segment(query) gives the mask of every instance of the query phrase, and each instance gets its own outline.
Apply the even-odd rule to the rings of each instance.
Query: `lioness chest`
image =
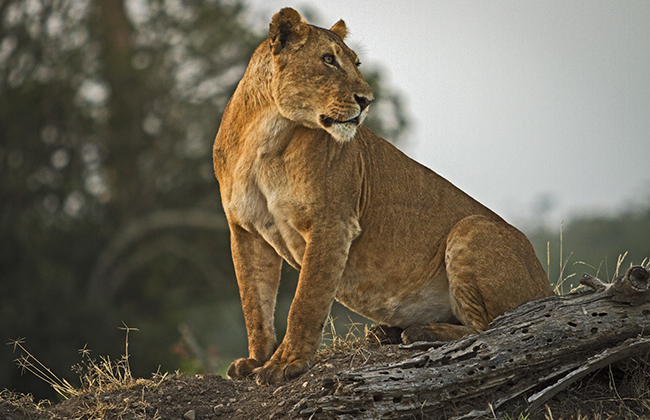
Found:
[[[230,182],[233,186],[231,195],[228,200],[224,200],[224,209],[232,220],[236,220],[238,224],[248,231],[260,234],[276,251],[283,258],[295,268],[300,269],[305,248],[306,242],[303,234],[298,227],[300,223],[299,211],[300,205],[293,197],[294,185],[289,182],[286,173],[286,169],[280,158],[267,158],[260,155],[253,158],[241,158],[235,167]]]

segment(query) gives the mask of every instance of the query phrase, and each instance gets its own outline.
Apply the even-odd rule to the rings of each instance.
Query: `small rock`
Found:
[[[303,388],[306,388],[308,386],[308,382],[306,380],[302,385]]]
[[[225,411],[225,406],[222,404],[217,404],[213,409],[213,411],[217,414],[219,414]]]
[[[183,416],[185,420],[195,420],[196,416],[195,410],[188,410]]]
[[[304,398],[296,404],[294,405],[293,410],[293,411],[297,412],[301,411],[306,408],[307,408],[307,398]]]
[[[333,378],[331,377],[326,377],[322,379],[322,386],[325,388],[331,388],[333,387],[335,382]]]

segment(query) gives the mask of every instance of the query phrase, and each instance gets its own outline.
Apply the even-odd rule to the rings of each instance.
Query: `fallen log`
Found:
[[[486,332],[449,343],[415,343],[426,351],[400,363],[372,365],[353,371],[340,372],[334,379],[325,378],[321,395],[311,397],[296,406],[294,416],[314,418],[353,418],[357,419],[438,418],[470,419],[490,415],[504,405],[514,403],[536,418],[546,402],[560,391],[592,372],[620,360],[636,356],[645,356],[650,350],[650,318],[650,270],[635,265],[609,285],[590,275],[584,275],[580,282],[594,290],[563,296],[555,296],[526,303],[496,319]]]

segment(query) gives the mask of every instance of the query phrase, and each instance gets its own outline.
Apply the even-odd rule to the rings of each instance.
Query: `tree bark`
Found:
[[[401,363],[375,365],[338,374],[334,380],[324,380],[321,395],[309,398],[296,406],[295,414],[302,417],[321,418],[445,418],[468,419],[489,415],[507,403],[516,403],[534,416],[547,400],[589,373],[625,358],[646,355],[650,349],[650,329],[645,326],[650,320],[650,270],[635,265],[610,285],[586,274],[580,281],[595,290],[564,296],[555,296],[526,303],[496,319],[488,331],[449,343],[418,343],[414,344],[429,350]]]

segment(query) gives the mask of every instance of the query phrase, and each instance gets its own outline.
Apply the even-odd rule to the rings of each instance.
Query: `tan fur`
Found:
[[[485,330],[493,318],[525,302],[552,294],[546,276],[526,236],[432,171],[416,163],[361,124],[373,95],[357,68],[358,58],[343,42],[347,29],[341,20],[330,30],[309,26],[294,9],[283,9],[272,18],[269,38],[257,48],[242,79],[227,107],[213,149],[214,166],[231,231],[232,251],[249,339],[249,358],[235,360],[227,372],[232,377],[245,377],[256,371],[259,383],[278,383],[305,372],[321,340],[322,330],[334,299],[374,321],[398,328],[405,343],[421,338],[450,340]],[[273,325],[274,311],[282,258],[301,272],[288,319],[287,334],[278,347]]]

